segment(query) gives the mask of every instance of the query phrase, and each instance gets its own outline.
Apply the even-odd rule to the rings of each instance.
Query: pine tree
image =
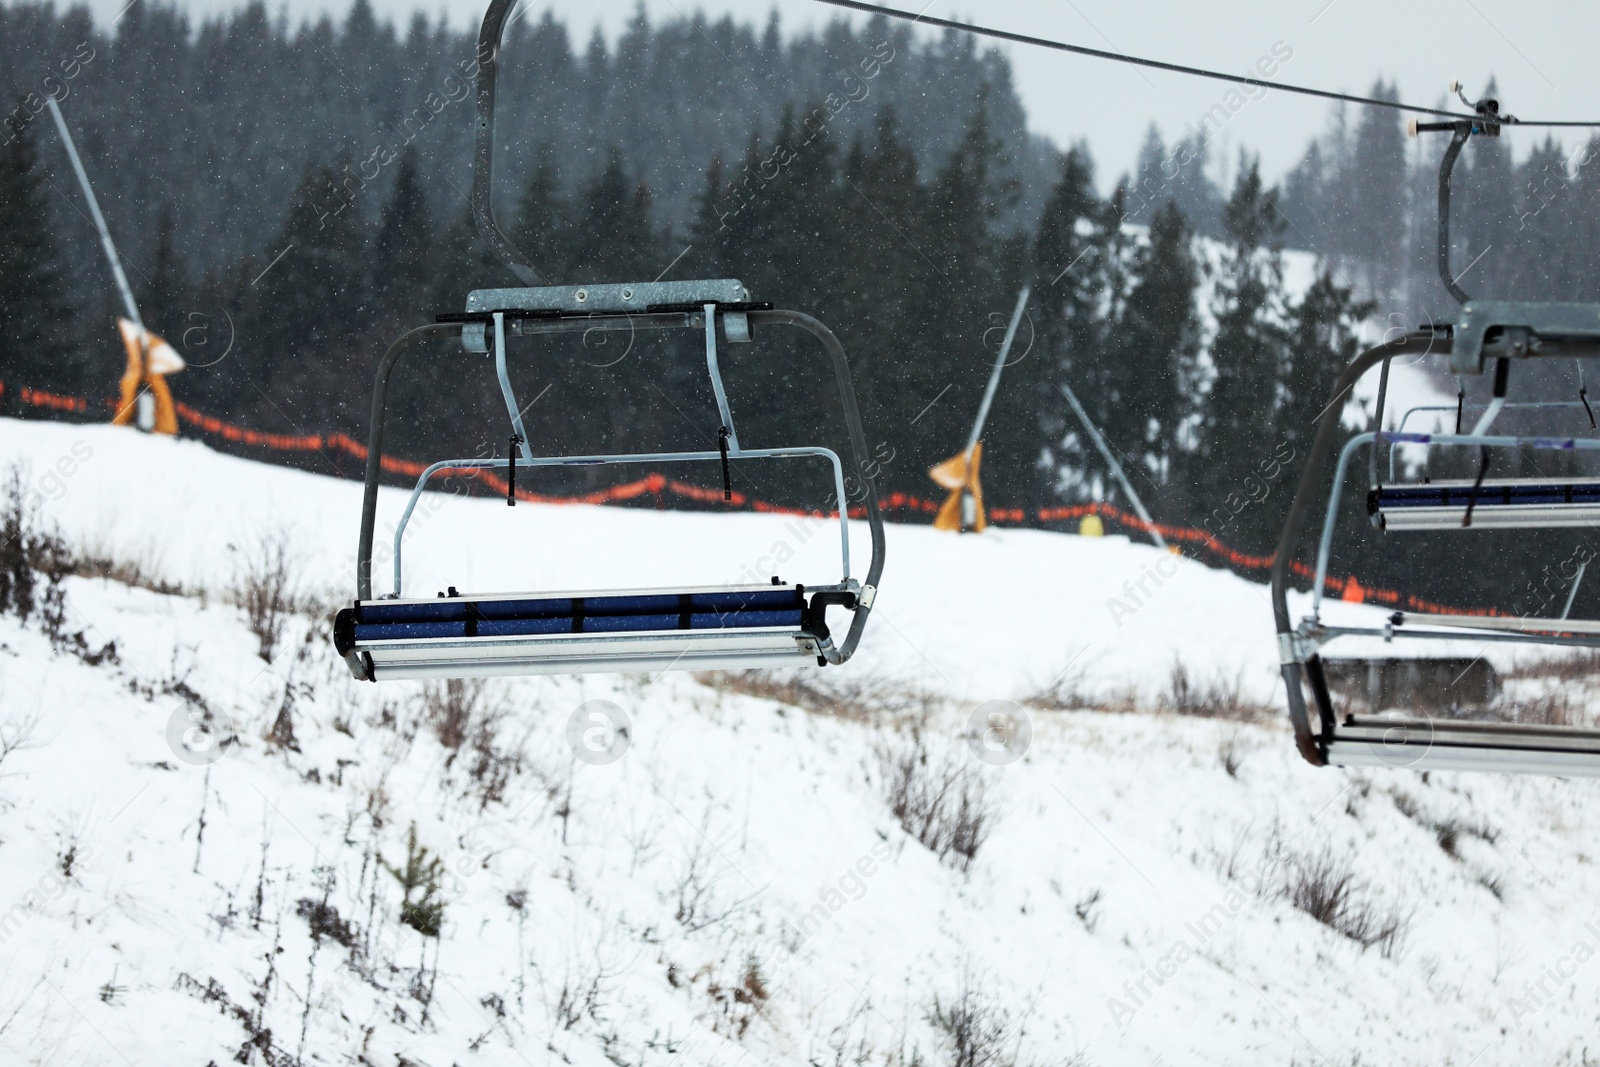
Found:
[[[1077,467],[1075,496],[1093,496],[1093,484],[1102,480],[1103,464],[1056,388],[1063,377],[1099,426],[1107,417],[1106,323],[1102,302],[1111,246],[1110,228],[1117,223],[1093,189],[1093,164],[1086,144],[1074,145],[1062,159],[1060,176],[1047,202],[1033,242],[1034,300],[1040,319],[1040,340],[1048,362],[1039,385],[1041,408],[1053,414],[1045,419],[1046,445],[1053,474],[1066,462],[1066,442],[1072,442],[1072,463]]]
[[[146,325],[154,331],[181,334],[186,315],[192,310],[192,290],[184,257],[177,247],[174,234],[175,225],[170,207],[164,203],[158,216],[156,242],[148,273],[139,279],[145,284],[136,286],[136,297]],[[172,341],[177,342],[177,337],[168,337]]]
[[[953,386],[941,401],[942,413],[950,418],[918,422],[911,447],[925,466],[945,459],[963,446],[981,398],[1006,319],[1015,301],[1014,280],[1004,279],[998,230],[1000,220],[1015,202],[1018,187],[1009,175],[1009,154],[1005,143],[993,130],[989,88],[985,83],[974,96],[972,112],[953,151],[934,175],[927,193],[930,244],[922,249],[938,276],[933,285],[918,294],[918,314],[928,326],[932,342],[919,353],[916,386],[918,395],[934,396],[945,385]],[[1004,425],[987,427],[984,433],[992,445],[1005,433]],[[988,465],[992,474],[999,469],[998,463]]]
[[[620,148],[613,146],[608,153],[606,165],[581,190],[573,227],[572,253],[573,281],[606,282],[653,279],[670,261],[662,257],[661,235],[654,229],[651,217],[651,197],[647,186],[630,175]]]
[[[518,204],[515,227],[511,230],[511,238],[527,262],[532,265],[545,284],[562,284],[570,277],[573,233],[554,164],[554,156],[549,143],[540,145]]]
[[[84,358],[70,359],[70,314],[64,275],[49,221],[49,207],[33,146],[33,128],[17,133],[0,151],[0,257],[0,363],[9,388],[24,384],[42,388],[77,391],[90,385]],[[95,376],[100,387],[116,376],[109,353],[94,363],[103,363],[103,373]]]
[[[943,341],[923,312],[925,301],[946,283],[924,250],[933,247],[926,189],[921,183],[916,155],[902,134],[899,116],[893,105],[883,105],[875,116],[871,136],[862,135],[853,143],[843,162],[837,221],[844,239],[835,328],[847,345],[865,420],[875,436],[893,440],[909,460],[891,466],[887,483],[918,493],[925,492],[923,461],[964,430],[948,394],[940,395],[950,380],[906,353],[934,351]]]
[[[697,275],[718,278],[728,276],[732,237],[729,216],[732,207],[726,201],[728,194],[721,157],[712,160],[706,172],[702,193],[696,200],[689,235],[692,251],[685,261],[691,264]]]
[[[1403,263],[1404,223],[1407,207],[1405,138],[1398,115],[1387,108],[1365,107],[1356,134],[1352,172],[1345,176],[1344,185],[1347,193],[1360,208],[1351,215],[1355,247],[1368,267],[1370,291],[1387,296],[1397,287]],[[1386,85],[1380,78],[1370,90],[1375,99],[1398,100],[1397,86]]]
[[[430,307],[453,310],[464,308],[468,292],[475,289],[519,284],[508,268],[481,238],[469,203],[462,200],[444,225],[438,228],[430,259],[433,269],[428,285]]]
[[[1134,254],[1132,288],[1117,326],[1113,361],[1123,372],[1121,415],[1106,429],[1117,449],[1126,455],[1148,461],[1154,476],[1170,485],[1173,481],[1170,463],[1180,455],[1182,427],[1191,412],[1198,378],[1198,320],[1194,295],[1199,282],[1199,266],[1193,250],[1193,231],[1174,200],[1169,199],[1151,220],[1148,242]]]
[[[393,190],[382,211],[375,241],[371,282],[373,298],[385,323],[415,322],[424,309],[424,295],[431,271],[428,254],[434,240],[433,223],[420,177],[418,151],[409,143],[400,154]]]
[[[1290,314],[1287,337],[1289,359],[1278,417],[1281,439],[1287,447],[1285,462],[1299,466],[1308,455],[1319,421],[1326,414],[1338,419],[1343,405],[1331,411],[1328,406],[1338,375],[1358,352],[1357,326],[1374,309],[1374,302],[1354,300],[1351,288],[1338,285],[1325,267]]]
[[[243,296],[243,315],[239,327],[239,355],[228,364],[230,381],[244,375],[235,396],[265,424],[292,429],[292,424],[311,423],[333,415],[352,395],[336,369],[343,359],[370,346],[367,333],[375,314],[368,284],[369,234],[357,201],[350,200],[343,170],[313,164],[307,167],[281,227]]]
[[[1280,437],[1279,410],[1288,360],[1285,330],[1286,314],[1280,241],[1284,226],[1276,207],[1277,191],[1265,189],[1256,159],[1248,159],[1243,165],[1222,219],[1230,244],[1223,258],[1214,299],[1217,332],[1211,346],[1212,379],[1202,407],[1195,464],[1200,523],[1221,539],[1260,549],[1270,544],[1274,532],[1270,514],[1257,506],[1262,463],[1271,461]]]

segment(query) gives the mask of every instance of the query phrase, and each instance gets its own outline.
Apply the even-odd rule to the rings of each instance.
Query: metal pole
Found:
[[[1146,523],[1150,534],[1160,549],[1167,550],[1167,545],[1125,474],[1122,467],[1069,386],[1062,382],[1059,387],[1122,487],[1141,520]]]
[[[1020,294],[984,393],[965,453],[969,465],[974,449],[980,438],[998,386],[999,380],[1032,289],[1025,286]]]
[[[46,96],[47,103],[83,191],[126,309],[129,318],[143,330],[143,324],[128,281],[124,273],[107,225],[69,131],[54,96]]]

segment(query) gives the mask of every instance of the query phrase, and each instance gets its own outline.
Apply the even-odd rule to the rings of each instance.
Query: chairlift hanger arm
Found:
[[[371,599],[371,563],[387,404],[387,394],[391,374],[400,357],[415,341],[430,337],[444,337],[456,335],[460,328],[450,324],[434,323],[412,329],[394,341],[380,361],[374,386],[365,474],[361,525],[358,544],[357,569],[357,600]]]
[[[875,591],[881,578],[886,547],[884,529],[874,474],[876,468],[868,445],[855,395],[850,367],[841,343],[827,326],[812,316],[796,310],[752,311],[749,315],[752,324],[790,325],[809,333],[823,345],[831,357],[844,410],[847,432],[857,468],[855,476],[863,491],[862,503],[869,525],[872,544],[872,558],[863,587]],[[841,651],[848,655],[859,640],[872,604],[865,602],[855,611],[855,617]],[[848,500],[839,500],[838,505],[842,513],[850,506]]]
[[[477,45],[476,114],[473,180],[470,196],[471,207],[479,233],[519,280],[528,285],[540,284],[546,280],[525,258],[499,227],[494,214],[492,185],[495,144],[495,115],[498,59],[505,24],[517,0],[491,0],[485,13]]]

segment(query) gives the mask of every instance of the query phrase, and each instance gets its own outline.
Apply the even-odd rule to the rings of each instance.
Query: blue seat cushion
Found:
[[[456,596],[409,602],[364,602],[356,605],[355,637],[357,641],[437,639],[582,633],[607,633],[678,630],[789,627],[799,629],[803,624],[805,604],[803,593],[797,587],[771,590],[695,592],[582,597],[476,600]]]

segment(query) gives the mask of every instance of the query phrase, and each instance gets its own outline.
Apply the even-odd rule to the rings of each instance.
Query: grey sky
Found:
[[[1392,0],[1212,0],[1206,3],[1110,0],[931,0],[926,13],[1175,62],[1242,72],[1282,41],[1293,53],[1276,77],[1322,88],[1365,94],[1376,77],[1398,81],[1402,100],[1431,105],[1439,103],[1449,80],[1459,77],[1473,94],[1495,75],[1505,110],[1527,118],[1600,119],[1600,81],[1591,72],[1600,14],[1594,6],[1565,0],[1521,0],[1515,5],[1479,0],[1408,2]],[[1169,140],[1225,96],[1227,85],[1016,45],[994,44],[1008,53],[1034,129],[1063,144],[1081,137],[1091,142],[1103,186],[1131,167],[1148,123],[1155,121]],[[1327,128],[1329,104],[1275,93],[1247,104],[1231,119],[1217,145],[1231,163],[1241,145],[1260,151],[1265,171],[1276,178],[1295,163],[1310,136]],[[725,13],[762,23],[775,7],[787,32],[810,30],[835,17],[865,19],[810,0],[642,0],[649,17],[660,21],[699,7],[716,18]],[[534,15],[552,8],[581,42],[597,24],[613,38],[640,0],[526,0]],[[481,18],[481,0],[371,0],[380,14],[403,26],[417,7],[464,27]],[[270,9],[286,9],[292,20],[348,10],[349,0],[264,0]],[[179,0],[197,17],[230,9],[234,1]],[[1524,131],[1508,135],[1518,156],[1546,134]],[[102,21],[114,15],[128,0],[90,0]],[[899,0],[895,5],[915,11],[927,0]],[[1564,131],[1569,145],[1587,135]]]

